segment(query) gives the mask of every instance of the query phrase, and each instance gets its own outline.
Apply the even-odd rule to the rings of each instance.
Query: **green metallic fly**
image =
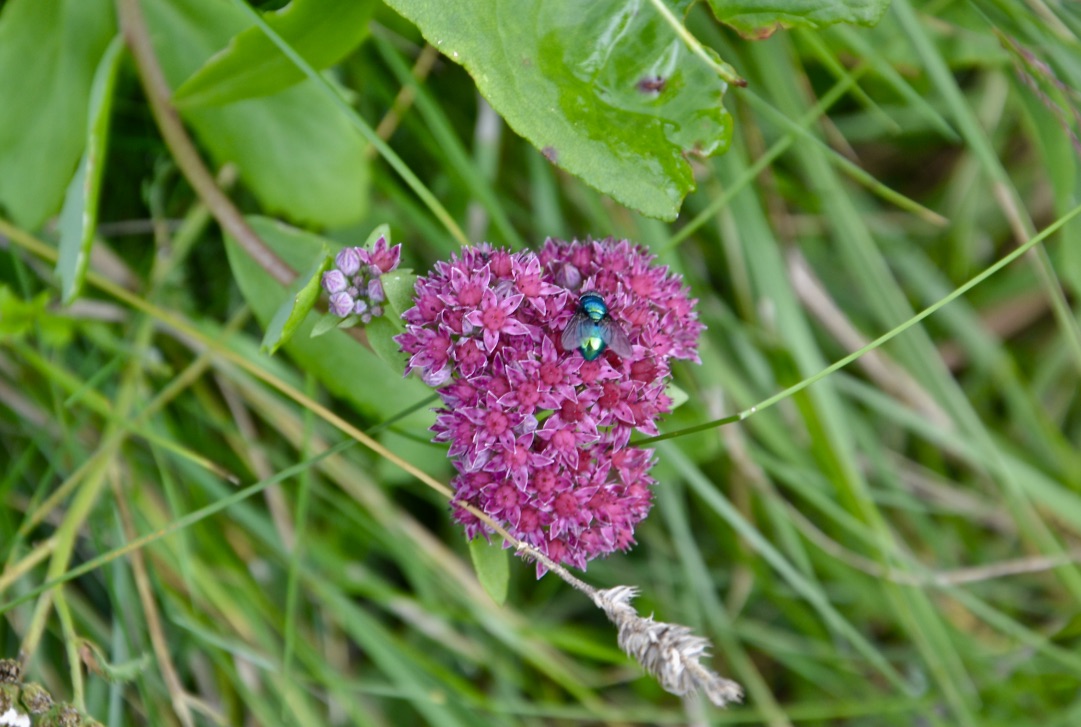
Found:
[[[577,310],[562,334],[562,347],[568,351],[577,349],[586,361],[594,361],[608,348],[624,359],[632,356],[632,346],[627,335],[608,313],[608,307],[603,297],[595,292],[587,292],[580,297]]]

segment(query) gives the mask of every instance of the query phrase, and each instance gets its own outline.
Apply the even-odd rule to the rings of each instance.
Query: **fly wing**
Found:
[[[603,339],[611,350],[622,358],[628,358],[632,356],[633,352],[632,345],[627,335],[619,324],[614,321],[611,317],[607,317],[601,321],[599,325],[601,329]]]
[[[592,321],[584,311],[578,311],[572,317],[562,334],[561,340],[562,348],[566,351],[573,351],[578,349],[582,341],[589,333]]]

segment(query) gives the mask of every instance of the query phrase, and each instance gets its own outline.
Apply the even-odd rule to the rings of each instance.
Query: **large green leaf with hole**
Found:
[[[235,36],[226,48],[215,55],[175,91],[174,100],[179,106],[190,108],[206,105],[216,105],[278,92],[303,80],[305,76],[258,27],[251,27]],[[375,6],[374,0],[293,0],[286,7],[266,15],[266,22],[310,64],[317,69],[323,69],[339,61],[357,46],[367,34],[368,22]]]
[[[727,86],[708,62],[691,52],[649,0],[618,2],[584,2],[580,0],[388,0],[388,4],[415,23],[429,42],[469,71],[482,94],[514,130],[538,147],[550,161],[627,206],[654,217],[674,220],[685,195],[695,187],[687,155],[708,156],[728,149],[733,125],[721,102]],[[672,5],[675,23],[682,12]]]
[[[300,222],[331,227],[344,227],[358,221],[365,211],[369,176],[364,154],[367,145],[340,108],[309,80],[272,95],[240,101],[223,106],[184,110],[183,117],[218,164],[235,163],[243,180],[267,210]],[[171,87],[176,88],[236,35],[250,26],[249,17],[230,3],[211,0],[143,0],[156,51]]]
[[[88,105],[92,80],[102,54],[116,31],[112,0],[9,0],[0,11],[0,205],[19,226],[34,229],[59,210],[64,194],[77,168],[86,140]]]
[[[846,23],[870,26],[878,23],[888,7],[890,0],[707,0],[718,20],[732,27],[746,38],[766,38],[778,29],[794,27],[820,28],[839,23]]]

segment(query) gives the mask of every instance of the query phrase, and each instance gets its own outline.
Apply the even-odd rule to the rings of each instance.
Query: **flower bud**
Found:
[[[332,269],[323,274],[321,283],[324,290],[331,294],[342,292],[348,285],[348,281],[345,275],[339,269]]]
[[[369,281],[367,291],[367,296],[372,303],[379,303],[385,301],[385,293],[381,281],[377,278]]]
[[[341,250],[337,255],[335,259],[335,266],[346,276],[353,276],[360,268],[362,261],[359,248],[353,247],[348,247]]]
[[[346,317],[352,312],[354,304],[354,299],[345,291],[335,293],[330,296],[328,307],[330,313],[340,317]]]

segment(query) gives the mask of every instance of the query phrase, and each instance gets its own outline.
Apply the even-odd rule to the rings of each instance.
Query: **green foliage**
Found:
[[[68,187],[59,220],[60,234],[57,273],[61,282],[62,300],[69,304],[82,289],[96,229],[112,105],[122,55],[123,45],[120,37],[115,37],[106,50],[95,73],[90,93],[86,145],[76,173]]]
[[[689,398],[688,393],[674,383],[669,383],[666,388],[665,393],[671,400],[671,409],[674,410],[686,403]]]
[[[384,315],[374,318],[366,328],[368,338],[373,350],[390,369],[395,372],[404,371],[408,358],[401,350],[394,338],[405,330],[401,318],[402,314],[413,305],[413,297],[417,276],[407,269],[398,269],[380,277],[387,298]]]
[[[749,38],[765,38],[779,29],[797,27],[820,28],[840,23],[850,23],[868,26],[878,24],[889,5],[888,0],[760,0],[707,0],[717,19],[735,29],[743,36]]]
[[[81,157],[86,139],[88,104],[95,67],[116,31],[111,0],[10,0],[0,12],[0,98],[5,99],[0,105],[0,203],[17,224],[34,230],[59,209],[65,191]]]
[[[262,351],[272,354],[290,339],[316,305],[321,291],[321,279],[324,272],[329,269],[332,259],[325,245],[316,255],[315,260],[305,273],[301,274],[290,287],[285,299],[273,316],[267,326],[261,346]]]
[[[393,322],[391,318],[383,316],[374,318],[365,328],[367,339],[372,350],[387,367],[388,371],[399,372],[404,370],[408,358],[400,349],[399,345],[394,341],[394,337],[401,333],[400,327]]]
[[[304,74],[257,28],[248,28],[233,37],[226,48],[213,56],[175,91],[174,99],[182,109],[225,104],[249,98],[277,93],[303,80]],[[267,14],[266,21],[277,32],[316,69],[323,69],[338,62],[353,50],[366,37],[369,20],[375,6],[374,0],[295,0],[278,11]]]
[[[390,311],[388,318],[393,321],[395,325],[401,328],[401,315],[407,310],[413,306],[413,299],[417,276],[408,269],[398,269],[382,277],[383,285]]]
[[[694,183],[687,155],[707,157],[727,150],[733,122],[721,103],[727,85],[713,68],[692,52],[647,0],[618,3],[583,3],[576,0],[486,0],[480,3],[461,0],[391,0],[390,5],[417,24],[429,42],[469,71],[483,95],[514,130],[543,152],[548,160],[616,200],[647,215],[672,220]]]
[[[506,603],[510,574],[510,570],[507,551],[502,548],[498,543],[493,543],[480,536],[469,541],[469,550],[472,563],[481,584],[495,603],[501,606]]]
[[[323,226],[340,227],[356,223],[364,213],[370,174],[364,155],[365,143],[334,104],[309,82],[303,82],[273,95],[252,98],[223,106],[187,109],[182,114],[218,164],[231,162],[267,211],[284,215],[294,221]],[[146,14],[158,56],[170,85],[175,88],[198,71],[249,25],[245,16],[228,4],[211,0],[178,0],[174,2],[147,3]]]
[[[61,346],[67,344],[74,334],[72,323],[67,319],[54,315],[49,309],[51,297],[47,290],[39,293],[31,299],[22,299],[6,285],[0,285],[0,342],[21,341],[32,334],[40,337],[42,343],[49,346]]]

